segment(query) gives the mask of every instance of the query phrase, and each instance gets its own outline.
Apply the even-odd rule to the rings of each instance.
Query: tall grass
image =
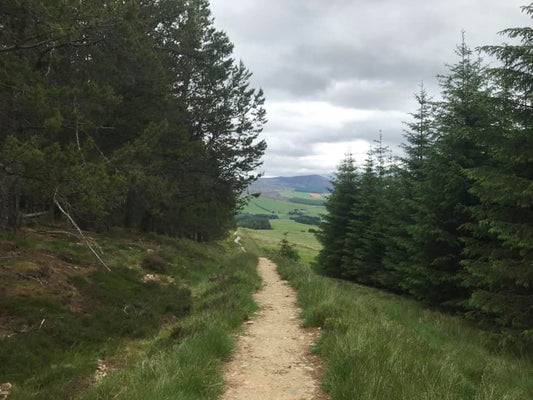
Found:
[[[234,339],[231,334],[241,326],[242,322],[252,316],[256,309],[251,295],[260,285],[260,280],[256,273],[257,257],[247,253],[242,253],[225,260],[216,275],[209,280],[204,280],[194,289],[194,305],[191,314],[160,334],[152,343],[145,357],[135,362],[133,366],[113,374],[91,390],[83,395],[82,399],[100,399],[104,398],[141,400],[148,399],[194,399],[201,400],[216,399],[221,393],[224,385],[220,372],[221,364],[230,356],[234,346]]]
[[[491,350],[483,333],[462,319],[426,309],[416,302],[359,285],[318,276],[309,268],[281,258],[275,258],[283,278],[288,280],[297,289],[299,301],[303,310],[302,317],[306,325],[322,327],[322,333],[315,349],[326,363],[327,371],[323,384],[324,388],[331,393],[333,399],[405,399],[413,400],[448,399],[521,400],[533,398],[533,365],[530,359]]]

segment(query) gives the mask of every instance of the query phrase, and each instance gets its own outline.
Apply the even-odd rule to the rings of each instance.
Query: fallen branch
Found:
[[[102,265],[109,271],[111,271],[111,270],[108,266],[102,259],[100,256],[94,249],[91,245],[89,241],[82,231],[68,212],[66,212],[57,199],[57,189],[54,195],[53,200],[56,205],[61,212],[62,213],[67,217],[72,224],[77,230],[82,238],[85,242],[87,246],[95,256]]]
[[[19,273],[17,273],[15,274],[21,277],[26,279],[30,279],[36,281],[43,287],[45,287],[45,286],[42,280],[37,277],[32,276],[27,274]]]
[[[35,218],[48,214],[48,211],[45,211],[43,212],[32,213],[24,214],[22,216],[23,219],[31,218]]]
[[[77,239],[79,239],[78,235],[75,234],[71,232],[65,231],[54,231],[40,230],[35,232],[38,233],[54,236],[55,235],[65,235],[73,237]]]

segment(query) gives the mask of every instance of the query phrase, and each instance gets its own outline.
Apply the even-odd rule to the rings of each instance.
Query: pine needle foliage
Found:
[[[340,164],[327,205],[330,215],[326,217],[320,239],[324,247],[318,257],[318,269],[329,276],[338,277],[408,295],[433,306],[459,313],[483,323],[502,345],[528,349],[533,341],[533,35],[530,27],[505,29],[502,33],[513,43],[482,47],[482,51],[500,61],[490,68],[484,65],[480,55],[469,48],[464,38],[456,50],[457,62],[448,66],[448,73],[440,77],[441,101],[434,102],[422,86],[416,97],[418,108],[406,124],[404,154],[398,162],[385,163],[386,148],[381,144],[369,154],[361,172],[357,170],[351,158]],[[522,8],[526,14],[533,17],[533,4]]]

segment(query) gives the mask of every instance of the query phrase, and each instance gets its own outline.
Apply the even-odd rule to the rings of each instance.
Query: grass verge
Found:
[[[221,266],[216,275],[196,286],[194,292],[194,304],[191,314],[160,334],[150,345],[146,356],[131,367],[113,374],[83,396],[82,399],[100,399],[104,398],[123,399],[215,399],[221,394],[224,384],[220,374],[221,363],[229,358],[234,346],[234,340],[231,334],[239,328],[244,320],[248,319],[257,309],[250,294],[259,287],[260,281],[255,272],[258,259],[252,255],[242,253],[229,258]]]
[[[305,326],[322,326],[322,333],[315,349],[325,362],[327,371],[323,384],[325,390],[331,394],[333,399],[389,399],[428,400],[435,399],[518,400],[533,398],[533,362],[527,358],[490,350],[484,333],[459,318],[426,309],[419,303],[374,289],[347,282],[335,280],[320,276],[309,268],[274,255],[269,255],[278,265],[279,274],[297,289]]]
[[[10,399],[105,398],[132,399],[215,399],[224,387],[220,373],[221,361],[228,357],[233,347],[232,333],[256,310],[251,294],[261,285],[256,272],[257,256],[243,253],[231,240],[210,245],[152,235],[144,236],[121,231],[98,239],[112,272],[105,272],[95,264],[91,254],[74,240],[55,236],[47,237],[34,233],[26,233],[0,238],[0,246],[3,253],[0,268],[2,295],[0,306],[0,381],[14,384]]]

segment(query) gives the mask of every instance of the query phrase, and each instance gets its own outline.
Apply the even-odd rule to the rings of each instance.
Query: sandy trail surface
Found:
[[[286,282],[282,281],[277,273],[275,264],[261,257],[258,268],[259,273],[263,280],[263,288],[255,294],[254,299],[260,305],[260,310],[251,321],[247,321],[245,330],[239,337],[234,358],[226,365],[225,374],[227,389],[220,400],[272,400],[295,399],[300,400],[309,399],[320,400],[329,398],[321,391],[319,384],[321,366],[317,357],[309,353],[309,349],[316,338],[318,331],[302,328],[299,318],[299,311],[295,292]]]

